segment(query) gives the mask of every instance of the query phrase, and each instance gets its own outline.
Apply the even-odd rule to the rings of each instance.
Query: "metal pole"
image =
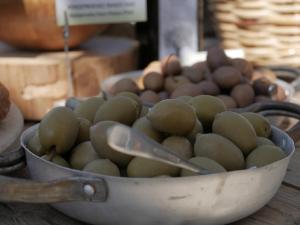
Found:
[[[64,39],[64,48],[65,58],[65,62],[67,77],[67,87],[68,97],[70,97],[74,96],[74,91],[72,73],[71,62],[69,56],[69,49],[68,42],[70,34],[69,29],[68,16],[66,11],[64,11],[64,29],[63,33]]]

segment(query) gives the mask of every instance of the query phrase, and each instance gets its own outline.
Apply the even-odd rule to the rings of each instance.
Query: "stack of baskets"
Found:
[[[214,13],[216,27],[224,48],[240,48],[244,49],[247,59],[252,61],[258,65],[277,65],[300,66],[300,0],[212,0],[209,5]]]

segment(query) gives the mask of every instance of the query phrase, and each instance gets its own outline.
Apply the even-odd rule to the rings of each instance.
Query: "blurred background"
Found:
[[[69,36],[68,40],[64,39],[64,28],[57,25],[55,11],[55,0],[0,0],[0,80],[10,91],[12,99],[21,109],[26,119],[34,120],[39,119],[53,106],[61,104],[70,94],[70,87],[74,96],[83,97],[97,95],[101,90],[101,82],[112,75],[144,68],[152,61],[162,58],[167,55],[176,54],[184,64],[191,64],[199,60],[199,53],[208,49],[213,46],[220,46],[229,51],[233,50],[235,57],[244,57],[256,66],[300,68],[300,0],[189,0],[185,1],[177,0],[147,0],[147,21],[135,23],[100,24],[68,26]],[[66,62],[66,47],[70,49]],[[71,75],[66,77],[68,70]]]

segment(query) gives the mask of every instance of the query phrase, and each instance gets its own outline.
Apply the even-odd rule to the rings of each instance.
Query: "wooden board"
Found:
[[[34,52],[22,51],[14,49],[5,45],[0,45],[0,80],[9,90],[13,101],[18,105],[26,119],[31,120],[38,120],[42,118],[45,113],[55,105],[60,105],[66,99],[68,91],[67,78],[67,73],[64,52]],[[88,41],[79,48],[71,51],[69,55],[71,62],[73,83],[75,96],[82,97],[98,95],[100,91],[100,82],[104,79],[111,75],[136,69],[138,52],[138,44],[136,41],[124,38],[101,37]]]
[[[0,153],[4,152],[18,140],[19,136],[22,131],[24,123],[23,121],[23,117],[20,111],[17,106],[13,103],[10,108],[9,112],[7,116],[4,120],[0,121]]]

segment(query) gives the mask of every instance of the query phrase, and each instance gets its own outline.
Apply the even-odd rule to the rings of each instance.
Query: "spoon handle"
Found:
[[[124,125],[115,125],[108,130],[108,142],[109,146],[115,150],[126,154],[155,160],[159,161],[175,166],[182,168],[201,174],[209,174],[209,171],[184,159],[170,151],[165,147],[139,132],[131,128]]]

